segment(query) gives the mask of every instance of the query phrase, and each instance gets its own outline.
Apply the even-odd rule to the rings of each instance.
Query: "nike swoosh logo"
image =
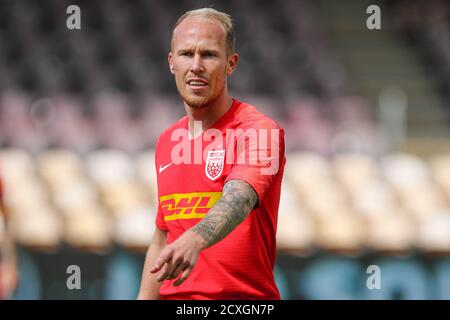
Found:
[[[166,169],[174,163],[172,162],[164,166],[161,166],[160,164],[159,173],[160,173],[164,171]]]

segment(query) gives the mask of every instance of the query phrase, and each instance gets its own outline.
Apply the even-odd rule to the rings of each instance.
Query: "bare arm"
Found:
[[[162,282],[157,282],[156,275],[150,272],[153,265],[163,249],[167,246],[166,239],[166,232],[156,227],[155,232],[153,238],[146,255],[141,282],[139,293],[137,299],[140,300],[154,300],[159,299],[159,290]]]
[[[204,219],[181,235],[178,239],[165,248],[160,255],[151,271],[153,273],[161,270],[160,274],[157,279],[161,281],[168,279],[176,279],[181,272],[181,277],[174,282],[175,287],[186,280],[195,265],[200,251],[211,246],[224,238],[245,219],[257,203],[258,199],[257,194],[250,185],[241,180],[231,180],[225,184],[221,198],[208,213]]]
[[[201,236],[205,241],[204,248],[211,246],[224,238],[238,225],[245,219],[257,203],[258,197],[253,188],[247,183],[241,180],[231,180],[223,187],[223,195],[221,198],[209,212],[204,219],[192,228],[192,231]]]

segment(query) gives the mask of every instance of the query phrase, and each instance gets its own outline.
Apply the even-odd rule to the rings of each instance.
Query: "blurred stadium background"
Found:
[[[145,252],[154,231],[155,203],[154,142],[160,132],[185,113],[166,63],[172,24],[185,10],[211,5],[234,16],[240,64],[230,81],[232,95],[253,104],[277,120],[286,129],[287,161],[279,219],[276,277],[283,299],[450,299],[450,3],[444,0],[418,1],[395,0],[361,1],[290,0],[170,1],[140,0],[132,1],[0,0],[0,171],[16,249],[18,278],[16,289],[8,290],[15,274],[5,266],[0,273],[4,299],[135,299],[138,289]],[[73,3],[81,7],[81,30],[66,29],[66,8]],[[373,3],[381,7],[381,30],[366,29],[366,8]],[[81,269],[81,290],[67,290],[67,266],[78,265]],[[381,267],[381,290],[369,290],[366,285],[368,265]]]

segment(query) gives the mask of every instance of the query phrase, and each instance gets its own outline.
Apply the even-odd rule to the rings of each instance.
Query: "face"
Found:
[[[171,72],[175,77],[177,88],[184,101],[190,106],[194,108],[202,108],[207,106],[214,101],[225,92],[227,92],[227,76],[231,75],[235,68],[238,60],[238,54],[227,55],[225,30],[220,23],[210,19],[200,19],[193,17],[188,17],[181,22],[174,31],[172,42],[172,50],[169,54],[168,59]]]

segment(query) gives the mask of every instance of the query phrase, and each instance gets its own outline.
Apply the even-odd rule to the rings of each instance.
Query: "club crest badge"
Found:
[[[224,167],[225,151],[226,150],[216,150],[212,151],[209,151],[207,156],[205,168],[205,173],[208,178],[213,181],[217,179],[222,173]]]

